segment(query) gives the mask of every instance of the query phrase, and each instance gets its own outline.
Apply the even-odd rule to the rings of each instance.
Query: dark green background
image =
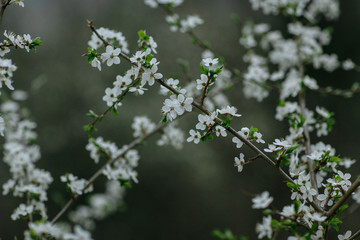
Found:
[[[25,0],[25,8],[10,7],[6,10],[1,28],[11,30],[19,34],[28,33],[33,37],[40,36],[43,42],[36,54],[18,50],[9,55],[18,67],[14,77],[14,88],[30,91],[30,98],[26,103],[38,125],[39,142],[43,156],[37,166],[51,171],[55,180],[49,191],[49,218],[53,217],[61,207],[54,202],[64,202],[67,198],[65,187],[58,180],[66,171],[87,179],[97,168],[86,152],[87,135],[81,128],[91,120],[85,116],[89,109],[99,112],[104,110],[106,106],[102,99],[105,88],[111,85],[117,74],[122,74],[130,66],[126,62],[108,69],[104,64],[102,72],[91,67],[81,55],[86,52],[91,33],[87,27],[86,19],[93,20],[97,28],[102,26],[120,31],[126,36],[132,52],[136,50],[137,30],[144,29],[158,42],[159,71],[167,77],[180,72],[175,60],[182,58],[189,60],[194,80],[199,77],[199,65],[201,50],[193,46],[186,35],[169,31],[162,11],[144,6],[143,1],[125,0],[108,0],[104,1],[88,0],[67,1],[53,0]],[[251,195],[267,190],[275,197],[274,205],[281,208],[284,203],[289,203],[290,193],[276,173],[261,160],[245,167],[240,175],[233,167],[233,160],[240,152],[234,145],[229,137],[197,145],[186,143],[183,150],[177,151],[169,147],[156,147],[156,136],[139,148],[141,158],[138,170],[140,183],[126,193],[124,210],[99,223],[93,235],[95,239],[211,239],[211,230],[228,228],[237,234],[243,234],[255,239],[255,223],[261,221],[261,211],[251,209]],[[282,17],[264,16],[259,12],[252,12],[248,1],[222,0],[205,1],[201,0],[188,1],[177,9],[182,16],[189,14],[199,14],[206,22],[196,29],[197,35],[206,40],[233,65],[243,69],[242,57],[243,52],[238,43],[241,28],[230,19],[231,13],[237,13],[242,23],[248,20],[271,22],[274,28],[284,29],[286,25]],[[338,154],[359,159],[359,95],[349,100],[338,97],[324,97],[312,92],[307,100],[310,108],[321,105],[336,113],[336,126],[329,137],[320,139],[336,147]],[[109,116],[100,124],[98,134],[121,145],[128,143],[132,140],[131,121],[135,115],[148,115],[156,122],[161,119],[160,110],[163,98],[157,95],[158,85],[141,97],[131,97],[126,98],[118,116]],[[274,93],[262,103],[244,99],[240,84],[230,92],[232,102],[243,116],[233,122],[235,128],[257,126],[267,142],[287,134],[287,123],[274,120],[277,97]],[[337,52],[340,59],[352,58],[355,62],[360,63],[360,1],[341,1],[342,16],[334,25],[334,38],[327,50]],[[0,238],[11,240],[15,234],[21,238],[25,223],[10,221],[12,210],[22,201],[9,196],[0,196]],[[315,76],[321,86],[331,85],[341,88],[349,88],[354,81],[359,81],[360,74],[337,71],[331,74],[319,72]],[[346,222],[342,230],[357,230],[360,212],[355,212]],[[183,118],[180,124],[186,132],[196,124],[196,113]],[[7,165],[0,162],[0,184],[9,178]],[[241,150],[248,158],[254,155],[244,146]],[[360,170],[357,164],[350,172],[355,176]],[[102,189],[102,184],[96,184],[94,189]],[[44,84],[39,88],[33,87],[40,83]]]

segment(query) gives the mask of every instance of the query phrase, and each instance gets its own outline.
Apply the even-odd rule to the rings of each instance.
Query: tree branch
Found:
[[[342,205],[350,196],[356,189],[360,184],[360,177],[358,177],[355,181],[349,188],[345,194],[337,201],[335,205],[333,205],[331,209],[326,213],[327,219],[331,218]]]
[[[274,168],[279,175],[285,180],[283,181],[294,183],[293,179],[287,174],[278,166],[277,167],[276,163],[260,150],[251,142],[246,139],[237,133],[237,131],[235,130],[230,126],[226,128],[226,130],[233,135],[238,138],[246,145],[251,148],[254,152],[260,155],[270,166]],[[160,79],[155,79],[157,82],[177,95],[181,94],[181,93],[164,82]],[[198,103],[194,101],[191,105],[198,109],[204,113],[208,115],[211,115],[211,113],[199,103]],[[101,39],[103,39],[97,31],[92,22],[88,20],[88,25],[91,30]],[[307,200],[312,207],[318,211],[322,213],[324,213],[323,212],[322,208],[317,204],[318,203],[312,202],[307,199]],[[132,64],[136,66],[138,66],[136,64],[131,62],[129,57],[127,55],[123,54],[120,56]],[[222,121],[222,120],[216,117],[214,120],[215,120],[216,124],[217,124],[221,125]],[[103,41],[105,45],[105,43],[107,42]]]
[[[10,0],[2,0],[1,2],[0,17],[0,25],[1,25],[4,12],[7,7],[10,3]]]
[[[87,189],[103,174],[103,170],[109,165],[113,163],[122,157],[130,150],[134,148],[138,145],[143,141],[161,130],[162,128],[166,126],[167,125],[163,123],[159,123],[157,127],[150,132],[136,139],[128,145],[127,149],[119,155],[113,158],[108,160],[98,171],[91,176],[87,183],[82,191],[84,192]],[[81,195],[74,195],[60,211],[53,219],[50,224],[55,224],[70,208],[76,201]]]

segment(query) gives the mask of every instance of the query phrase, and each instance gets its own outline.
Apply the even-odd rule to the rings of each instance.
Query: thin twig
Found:
[[[160,123],[160,124],[150,132],[146,134],[141,137],[136,139],[128,145],[126,150],[117,156],[108,160],[97,172],[92,175],[85,186],[82,191],[84,192],[87,189],[103,174],[103,170],[109,165],[110,165],[122,157],[130,150],[134,148],[138,145],[143,141],[153,135],[159,131],[165,126],[166,126],[166,123]],[[53,219],[50,224],[55,224],[70,208],[76,201],[81,195],[74,195],[60,211]]]
[[[1,2],[0,17],[0,25],[1,25],[4,12],[7,7],[10,3],[10,0],[2,0]]]
[[[355,181],[349,188],[345,194],[337,201],[335,205],[333,205],[331,209],[326,213],[327,219],[330,219],[343,204],[357,188],[360,184],[360,177],[358,177]]]
[[[351,240],[352,240],[359,236],[360,236],[360,230],[359,230],[348,239]]]
[[[319,202],[317,198],[317,197],[319,193],[316,176],[316,173],[314,169],[314,164],[313,159],[307,157],[310,176],[310,180],[312,188],[316,190],[316,193],[314,197],[314,201],[318,204]],[[308,127],[307,118],[303,126],[304,134],[303,132],[304,138],[306,151],[306,155],[310,155],[311,153],[311,141]],[[306,118],[306,95],[305,88],[304,88],[300,91],[299,96],[299,101],[300,109],[302,117]],[[297,47],[298,65],[299,77],[302,79],[304,76],[304,66],[302,60],[301,62],[300,45],[301,40],[298,36],[296,43],[297,43]]]
[[[207,76],[208,79],[203,89],[202,88],[202,93],[200,103],[201,106],[203,106],[205,98],[206,98],[209,85],[210,85],[211,80],[210,76]]]

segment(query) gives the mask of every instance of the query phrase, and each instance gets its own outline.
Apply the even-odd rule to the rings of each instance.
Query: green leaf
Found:
[[[328,224],[330,226],[335,229],[338,233],[339,229],[338,224],[342,224],[342,221],[336,217],[335,217],[331,219]]]
[[[139,38],[141,39],[145,38],[146,34],[144,30],[139,30],[138,33]]]
[[[162,117],[161,122],[166,123],[167,121],[167,114],[164,114]]]
[[[299,147],[298,146],[297,144],[296,146],[288,148],[285,153],[288,154],[290,154]]]
[[[345,205],[343,205],[336,211],[339,213],[345,210],[349,207],[346,203]]]
[[[149,54],[147,55],[145,60],[146,64],[149,64],[151,60],[152,60],[154,56],[151,54]]]
[[[114,107],[116,106],[112,106],[111,109],[110,109],[113,114],[118,115],[118,110]]]
[[[132,184],[131,186],[130,181],[129,179],[118,179],[119,183],[120,181],[121,186],[123,186],[128,189],[132,188]]]
[[[200,64],[200,69],[203,74],[208,75],[209,71],[208,69],[201,65]]]
[[[95,49],[93,49],[89,47],[88,49],[87,60],[89,62],[93,61],[95,58],[96,56],[97,58],[97,50]]]
[[[88,133],[88,138],[92,138],[92,134],[95,130],[96,131],[98,130],[93,126],[95,125],[90,124],[89,125],[85,125],[83,128],[85,132],[86,130]]]
[[[98,115],[94,112],[91,110],[89,110],[89,113],[85,114],[88,116],[95,119],[98,118]]]
[[[301,204],[299,200],[296,200],[292,203],[294,203],[295,212],[298,213],[300,208]]]
[[[223,66],[220,67],[215,70],[215,74],[218,74],[222,72]]]
[[[227,117],[223,122],[222,120],[221,126],[225,127],[223,128],[228,128],[231,122],[232,118],[231,117]]]
[[[42,45],[42,40],[41,42],[40,37],[36,37],[29,45],[29,49],[35,49],[37,47]]]
[[[263,215],[271,215],[272,214],[272,210],[270,209],[266,209],[264,210],[263,211]]]
[[[339,163],[343,161],[338,157],[336,156],[331,156],[328,161],[331,162]]]
[[[213,236],[217,237],[222,240],[236,240],[236,238],[231,231],[227,229],[223,232],[222,232],[219,230],[213,230],[212,235],[213,233]]]
[[[274,219],[273,219],[271,223],[271,226],[274,228],[278,228],[282,225],[281,224],[278,220]]]

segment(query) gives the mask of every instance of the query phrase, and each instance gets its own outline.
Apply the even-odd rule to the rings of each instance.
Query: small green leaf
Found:
[[[281,225],[278,220],[274,219],[273,219],[271,223],[271,226],[274,228],[279,228]]]
[[[95,58],[96,56],[97,58],[97,50],[95,49],[93,49],[89,47],[88,49],[87,60],[88,62],[92,62]]]
[[[164,114],[162,117],[161,122],[166,123],[167,121],[167,114]]]
[[[215,74],[218,74],[222,72],[223,66],[221,66],[221,67],[216,69],[215,72]]]
[[[42,40],[41,42],[40,37],[36,37],[29,45],[29,49],[35,49],[37,47],[42,45]]]
[[[301,204],[299,200],[296,200],[292,203],[294,203],[295,212],[298,213],[300,209]]]
[[[146,64],[149,64],[151,60],[152,60],[154,56],[151,54],[149,54],[147,55],[145,60]]]
[[[201,65],[200,64],[200,69],[203,74],[207,75],[209,72],[209,70],[203,66]]]
[[[118,110],[114,107],[116,106],[112,106],[111,109],[110,109],[113,114],[118,115]]]
[[[89,113],[85,114],[88,116],[95,119],[99,116],[96,114],[96,113],[91,110],[89,110]]]
[[[345,210],[349,207],[346,203],[345,205],[343,205],[337,210],[338,212],[339,213]]]
[[[119,183],[120,181],[121,186],[123,186],[128,189],[132,188],[132,184],[131,186],[130,181],[129,179],[118,179]]]
[[[143,39],[146,35],[145,31],[143,30],[139,30],[138,33],[139,38]]]
[[[272,214],[272,210],[270,209],[265,209],[264,211],[263,209],[263,214],[266,215],[271,215]]]

